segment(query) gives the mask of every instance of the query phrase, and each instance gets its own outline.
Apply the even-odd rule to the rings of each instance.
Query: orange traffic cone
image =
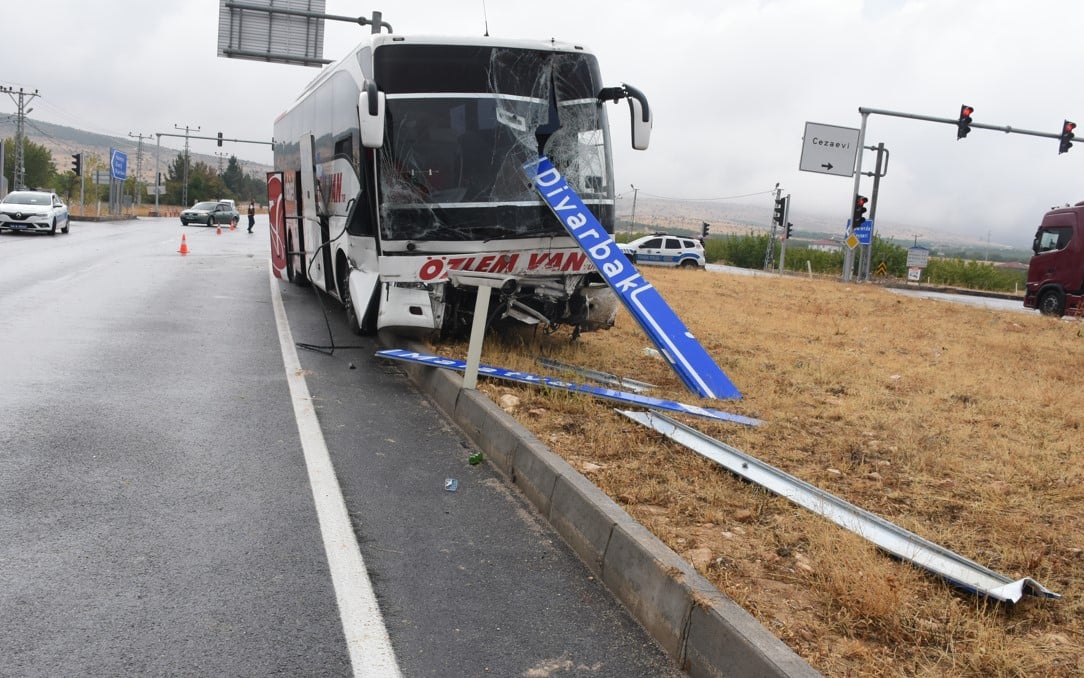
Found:
[[[235,230],[236,228],[236,226],[237,220],[231,220],[230,225],[230,230]]]
[[[221,225],[219,224],[218,223],[216,230],[216,235],[221,235],[222,233]]]
[[[182,234],[182,239],[180,247],[178,251],[181,255],[187,255],[189,252],[186,240],[185,234]]]

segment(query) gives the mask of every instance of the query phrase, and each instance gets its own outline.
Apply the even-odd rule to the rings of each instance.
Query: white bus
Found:
[[[543,152],[551,159],[608,231],[613,233],[615,208],[610,139],[604,102],[627,98],[632,114],[633,147],[646,149],[651,126],[646,98],[631,86],[603,88],[596,58],[581,46],[552,42],[373,34],[338,63],[325,69],[274,123],[274,172],[268,173],[273,259],[277,276],[315,285],[340,301],[354,330],[366,334],[385,329],[398,333],[456,335],[470,330],[479,279],[488,279],[500,292],[493,295],[487,321],[519,321],[553,331],[565,324],[577,333],[611,327],[619,305],[615,295],[532,187],[522,167]]]

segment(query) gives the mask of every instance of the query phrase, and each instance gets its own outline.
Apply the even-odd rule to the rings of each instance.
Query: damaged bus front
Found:
[[[350,55],[321,74],[275,125],[275,171],[269,175],[269,192],[280,192],[283,209],[271,226],[276,270],[294,280],[310,281],[339,299],[361,332],[387,328],[399,332],[456,334],[469,330],[479,278],[498,288],[489,311],[490,320],[510,319],[552,330],[566,324],[578,332],[611,327],[619,304],[615,296],[533,188],[521,167],[542,153],[550,157],[609,233],[614,231],[614,194],[610,141],[604,102],[628,98],[633,115],[633,147],[646,148],[651,124],[645,99],[633,87],[603,88],[596,58],[580,47],[550,42],[471,40],[373,35]]]

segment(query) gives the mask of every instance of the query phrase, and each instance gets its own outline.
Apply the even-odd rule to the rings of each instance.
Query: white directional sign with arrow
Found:
[[[858,147],[859,129],[843,127],[806,122],[799,170],[849,177],[853,176],[856,156]]]

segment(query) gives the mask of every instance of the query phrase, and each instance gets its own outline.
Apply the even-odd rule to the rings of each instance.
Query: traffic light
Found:
[[[857,228],[863,224],[865,220],[865,214],[867,210],[866,206],[868,199],[864,196],[858,195],[856,198],[853,210],[851,223],[853,229]]]
[[[971,130],[970,125],[973,122],[971,116],[975,110],[971,107],[966,105],[961,105],[960,115],[957,124],[958,128],[957,137],[958,140],[966,137]]]
[[[773,215],[773,223],[782,227],[785,218],[786,204],[786,198],[781,197],[775,200],[775,203]]]
[[[1075,138],[1074,131],[1077,123],[1065,120],[1063,126],[1060,137],[1059,154],[1067,152],[1072,146],[1071,141]]]
[[[793,224],[789,222],[786,223],[784,239],[789,239],[791,236]]]
[[[78,153],[72,155],[73,160],[72,165],[74,174],[78,177],[82,175],[82,170],[81,166],[82,154]]]
[[[706,222],[702,222],[702,231],[701,238],[706,238],[709,232],[710,224]]]
[[[218,147],[222,147],[223,143],[223,133],[218,131],[217,136],[217,145]]]

